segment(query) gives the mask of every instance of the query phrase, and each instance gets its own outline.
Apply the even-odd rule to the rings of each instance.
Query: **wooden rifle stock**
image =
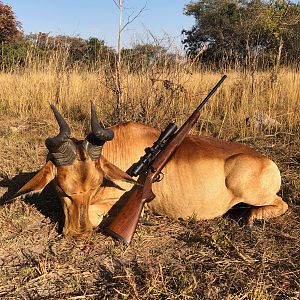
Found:
[[[125,204],[114,218],[105,229],[108,234],[118,239],[123,241],[128,245],[129,245],[135,232],[139,218],[145,203],[152,201],[155,197],[155,195],[152,191],[152,185],[159,177],[161,171],[197,121],[200,115],[200,110],[209,99],[216,91],[226,78],[228,76],[224,75],[221,79],[200,104],[184,124],[180,128],[168,142],[164,148],[157,156],[145,172],[140,175],[138,181],[139,185],[135,185],[131,191],[126,203]]]
[[[133,189],[129,192],[131,193],[129,198],[125,204],[118,213],[116,217],[112,221],[105,229],[108,234],[124,242],[129,245],[135,232],[141,213],[145,203],[152,201],[155,197],[155,195],[152,191],[152,179],[147,172],[145,180],[143,175],[140,176],[138,182],[140,181],[143,182],[143,185],[135,185]],[[140,180],[141,177],[144,180]]]

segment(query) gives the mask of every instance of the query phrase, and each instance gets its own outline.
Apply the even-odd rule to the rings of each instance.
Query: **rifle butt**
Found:
[[[125,204],[113,219],[104,230],[107,234],[117,239],[123,241],[127,245],[129,245],[136,230],[137,225],[143,208],[146,202],[148,202],[154,199],[155,195],[150,188],[146,188],[144,187],[138,187],[133,191]]]

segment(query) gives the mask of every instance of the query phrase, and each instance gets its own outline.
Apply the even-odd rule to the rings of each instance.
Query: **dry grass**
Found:
[[[122,94],[120,101],[121,111],[116,111],[117,99],[114,71],[104,65],[99,67],[97,72],[88,71],[77,68],[67,68],[63,59],[55,59],[47,63],[41,62],[39,66],[34,64],[26,68],[0,74],[1,93],[0,98],[0,111],[4,114],[19,117],[30,117],[38,120],[42,114],[50,119],[49,100],[60,105],[66,116],[75,121],[82,122],[89,114],[89,102],[92,98],[96,102],[100,115],[107,124],[112,125],[119,121],[136,120],[161,128],[168,122],[172,120],[182,123],[186,117],[221,77],[221,73],[202,71],[197,71],[195,65],[184,62],[179,62],[173,67],[159,67],[155,65],[146,69],[142,72],[131,73],[124,67],[121,80]],[[269,72],[257,72],[251,73],[236,71],[227,72],[228,78],[212,101],[203,109],[200,126],[196,131],[206,132],[226,138],[245,137],[249,134],[249,130],[245,126],[245,117],[254,115],[258,112],[266,114],[280,123],[275,130],[291,134],[299,131],[300,125],[300,115],[298,111],[300,92],[299,88],[300,78],[300,73],[295,70],[283,69],[275,81]]]
[[[195,131],[228,139],[242,140],[277,161],[282,173],[283,183],[280,193],[290,206],[288,213],[276,219],[257,224],[250,234],[235,218],[240,216],[238,209],[221,218],[202,222],[173,220],[150,214],[145,215],[153,226],[140,225],[133,242],[128,248],[96,231],[90,240],[82,241],[69,240],[61,236],[62,211],[51,185],[39,196],[28,197],[0,207],[0,299],[227,299],[233,300],[300,299],[300,155],[299,148],[300,140],[299,89],[300,73],[292,70],[283,70],[275,82],[266,71],[252,75],[231,71],[221,89],[203,111],[200,122]],[[80,136],[87,124],[89,100],[94,99],[105,124],[115,124],[116,95],[113,89],[113,78],[100,69],[98,73],[76,69],[68,70],[61,67],[55,62],[38,66],[31,65],[25,69],[0,74],[1,94],[0,147],[0,195],[13,191],[44,163],[45,149],[43,144],[45,137],[55,132],[56,125],[48,107],[47,100],[57,101],[72,125],[74,135]],[[179,65],[172,70],[153,68],[134,75],[124,71],[122,81],[122,114],[117,116],[123,120],[139,120],[161,128],[172,120],[180,124],[188,114],[220,78],[221,74],[209,72],[191,72],[192,66]],[[245,125],[245,117],[254,115],[257,111],[265,113],[280,122],[274,127],[256,129]]]

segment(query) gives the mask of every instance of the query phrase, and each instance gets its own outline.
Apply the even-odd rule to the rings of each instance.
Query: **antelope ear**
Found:
[[[134,184],[138,183],[129,175],[116,166],[111,163],[101,155],[99,161],[98,159],[99,166],[104,173],[104,177],[112,181],[119,180],[127,182]]]
[[[35,176],[31,179],[18,191],[13,195],[11,199],[13,199],[21,195],[23,195],[29,193],[38,193],[42,192],[42,191],[48,183],[49,183],[54,179],[56,171],[56,168],[53,163],[49,160],[44,167],[40,170],[38,172]]]

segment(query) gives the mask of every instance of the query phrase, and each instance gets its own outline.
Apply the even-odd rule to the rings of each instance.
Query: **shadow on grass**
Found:
[[[35,206],[40,213],[49,218],[53,222],[59,224],[58,228],[58,232],[61,233],[63,228],[64,222],[64,215],[62,207],[59,199],[55,191],[54,185],[50,182],[40,194],[36,194],[21,196],[24,202],[31,205]],[[11,199],[16,192],[26,183],[35,176],[37,172],[31,172],[29,173],[24,173],[17,175],[11,179],[5,178],[0,181],[0,187],[8,188],[7,192],[0,198],[0,205],[4,205],[15,200]]]
[[[234,220],[241,226],[245,225],[247,217],[249,213],[252,206],[244,203],[238,203],[226,212],[223,216],[224,217]]]

